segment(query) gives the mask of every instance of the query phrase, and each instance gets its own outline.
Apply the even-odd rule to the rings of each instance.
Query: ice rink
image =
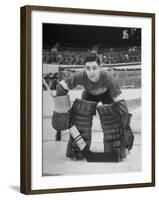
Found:
[[[73,175],[88,174],[111,173],[118,173],[122,172],[124,173],[140,171],[142,167],[141,164],[141,89],[123,89],[122,92],[122,98],[126,99],[130,113],[134,114],[133,115],[131,123],[131,127],[135,136],[134,145],[132,149],[124,160],[118,163],[89,163],[85,160],[81,161],[73,161],[65,156],[67,143],[69,136],[69,131],[67,130],[62,132],[61,137],[61,141],[56,141],[56,132],[53,128],[51,123],[53,111],[54,107],[52,98],[47,91],[43,92],[43,176],[60,175]],[[93,118],[92,137],[91,150],[97,152],[103,152],[103,133],[101,129],[100,122],[98,114]],[[80,98],[81,94],[81,90],[72,90],[69,94],[72,102],[76,98]]]

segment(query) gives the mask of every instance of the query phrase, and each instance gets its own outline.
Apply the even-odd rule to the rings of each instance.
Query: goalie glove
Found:
[[[64,81],[63,82],[59,82],[56,86],[56,96],[62,96],[67,95],[68,91],[68,90],[64,88],[62,84]]]

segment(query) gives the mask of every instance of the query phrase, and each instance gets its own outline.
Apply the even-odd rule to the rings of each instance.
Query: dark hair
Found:
[[[87,55],[84,60],[84,64],[86,64],[88,62],[93,62],[93,61],[97,62],[98,65],[100,65],[100,60],[96,53],[91,53]]]

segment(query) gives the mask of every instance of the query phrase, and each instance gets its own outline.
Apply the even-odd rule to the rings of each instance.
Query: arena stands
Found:
[[[71,47],[73,48],[67,47],[69,48],[64,47],[66,48],[61,48],[60,51],[43,51],[43,63],[51,63],[63,65],[83,65],[83,63],[84,59],[87,54],[87,53],[91,51],[91,49],[75,48]],[[97,50],[97,53],[101,55],[102,57],[102,62],[106,64],[120,63],[139,62],[141,61],[141,47],[135,46],[131,47],[109,48],[102,48]]]

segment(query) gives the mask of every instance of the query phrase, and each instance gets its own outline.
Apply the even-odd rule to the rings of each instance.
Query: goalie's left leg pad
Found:
[[[88,146],[88,148],[90,148],[91,140],[92,125],[93,115],[97,114],[96,113],[96,109],[97,103],[91,101],[76,99],[73,104],[72,107],[71,126],[75,125]],[[82,159],[82,154],[80,150],[77,146],[73,141],[72,137],[70,135],[70,139],[68,143],[66,156],[78,160],[78,159]]]
[[[126,149],[123,144],[123,140],[122,131],[120,127],[120,119],[119,112],[115,110],[115,106],[114,108],[115,102],[114,104],[108,105],[97,106],[97,111],[98,111],[101,123],[101,125],[104,135],[104,152],[111,152],[115,151],[119,154],[121,159],[126,157]]]

